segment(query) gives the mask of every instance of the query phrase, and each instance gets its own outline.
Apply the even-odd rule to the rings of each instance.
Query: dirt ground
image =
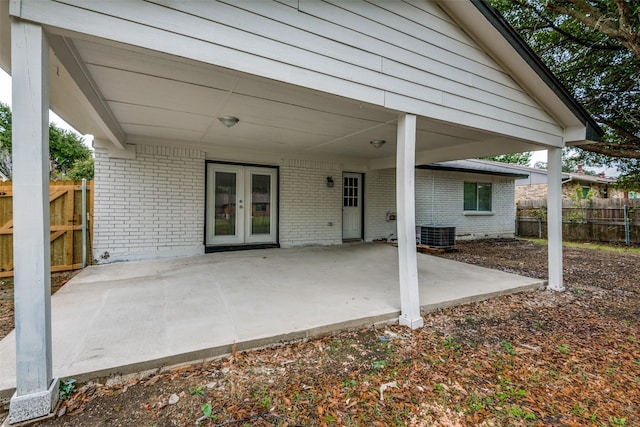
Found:
[[[0,339],[4,338],[7,334],[13,330],[15,326],[14,313],[14,297],[13,278],[0,278]],[[68,271],[68,272],[53,273],[51,277],[51,288],[52,294],[56,292],[72,277],[78,272]]]
[[[335,426],[640,426],[640,331],[639,320],[640,252],[576,248],[564,249],[565,292],[535,291],[447,309],[425,315],[425,328],[413,331],[393,325],[338,333],[325,337],[241,353],[199,365],[159,372],[146,377],[116,381],[104,379],[91,384],[76,384],[76,391],[61,405],[59,416],[37,426]],[[459,252],[439,256],[538,278],[546,278],[546,247],[532,242],[516,240],[458,243]]]

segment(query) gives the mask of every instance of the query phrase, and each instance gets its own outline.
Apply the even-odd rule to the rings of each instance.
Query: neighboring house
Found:
[[[578,166],[578,172],[572,173],[563,172],[561,176],[562,188],[562,197],[566,199],[573,198],[585,199],[586,198],[625,198],[629,195],[622,190],[615,188],[616,179],[605,177],[603,173],[596,175],[589,175],[584,172],[582,166]],[[538,200],[547,198],[548,178],[548,171],[544,169],[533,168],[512,164],[503,164],[504,168],[512,173],[521,173],[529,176],[515,180],[515,197],[516,203],[521,200]],[[489,164],[501,164],[498,162],[491,162],[483,161]]]
[[[194,255],[230,246],[254,247],[340,244],[347,239],[375,240],[397,231],[402,325],[422,327],[417,282],[415,223],[421,221],[456,225],[462,233],[473,233],[499,216],[490,214],[504,202],[501,187],[513,178],[438,169],[438,162],[541,149],[550,150],[550,175],[559,175],[564,145],[598,141],[603,133],[586,111],[575,101],[509,25],[483,0],[451,1],[335,1],[296,0],[237,2],[132,1],[128,2],[15,0],[0,3],[0,65],[13,74],[14,224],[17,323],[28,318],[34,328],[17,328],[18,388],[9,411],[12,423],[24,420],[24,408],[42,407],[51,392],[49,312],[47,292],[49,231],[46,216],[47,111],[49,106],[79,131],[94,135],[95,163],[94,258],[105,261]],[[549,287],[562,290],[560,182],[549,194]],[[415,165],[434,165],[430,168],[416,171]],[[44,415],[31,408],[28,417]],[[234,224],[221,222],[234,214]],[[35,347],[49,350],[33,355]]]

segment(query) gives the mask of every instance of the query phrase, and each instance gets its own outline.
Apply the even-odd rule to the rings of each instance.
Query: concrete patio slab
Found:
[[[341,246],[259,250],[209,254],[196,257],[124,263],[90,267],[76,276],[52,297],[53,366],[55,375],[61,378],[73,377],[80,380],[119,373],[123,374],[219,356],[231,352],[234,345],[240,350],[326,333],[334,330],[396,320],[400,313],[397,248],[382,244],[346,244]],[[543,287],[543,281],[460,263],[418,253],[421,306],[425,311],[500,295]],[[9,398],[15,387],[15,336],[13,332],[0,342],[0,396]]]

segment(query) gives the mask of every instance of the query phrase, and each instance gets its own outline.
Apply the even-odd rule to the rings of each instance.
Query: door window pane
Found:
[[[271,179],[270,175],[266,175],[252,174],[251,179],[251,235],[262,234],[270,234],[271,228],[270,220],[271,218]]]
[[[343,181],[343,207],[358,207],[358,178],[354,177],[345,177]]]
[[[236,234],[236,180],[237,178],[235,173],[225,172],[215,172],[215,215],[214,234],[217,236],[232,236]]]

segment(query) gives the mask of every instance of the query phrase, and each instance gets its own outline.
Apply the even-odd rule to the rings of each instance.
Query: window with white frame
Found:
[[[492,183],[486,183],[464,182],[464,211],[490,212],[492,209]]]

